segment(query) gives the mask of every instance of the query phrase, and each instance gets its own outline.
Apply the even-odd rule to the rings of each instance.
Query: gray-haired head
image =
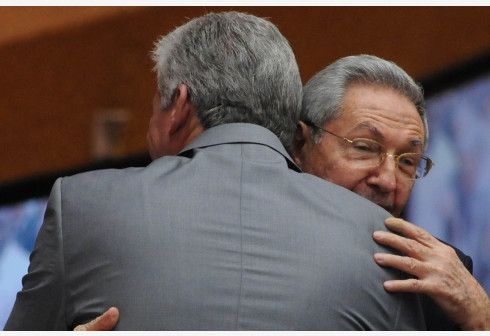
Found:
[[[293,53],[287,40],[271,22],[248,14],[233,12],[211,13],[192,20],[174,30],[157,41],[153,53],[158,80],[162,108],[166,108],[171,102],[173,92],[179,84],[187,84],[190,94],[190,102],[196,107],[198,116],[204,128],[208,128],[222,124],[237,122],[254,123],[267,128],[277,135],[286,148],[290,147],[301,109],[302,89],[298,67]]]
[[[339,117],[345,93],[349,85],[359,83],[373,84],[391,88],[405,96],[414,104],[422,120],[425,132],[424,143],[426,148],[428,141],[428,127],[422,88],[402,69],[394,63],[372,55],[358,55],[345,57],[337,60],[315,75],[303,88],[303,102],[301,119],[306,119],[318,125],[322,125]],[[313,129],[315,142],[320,140],[320,130]]]

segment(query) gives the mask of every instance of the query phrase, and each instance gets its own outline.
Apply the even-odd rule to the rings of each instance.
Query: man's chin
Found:
[[[385,209],[387,211],[393,216],[395,217],[399,217],[399,216],[401,212],[397,210],[395,210],[394,211],[393,206],[384,206],[380,204],[377,205],[379,205]]]
[[[395,212],[393,208],[394,207],[390,205],[386,205],[382,203],[373,201],[374,200],[369,200],[381,207],[394,216],[395,216]]]
[[[404,209],[399,210],[394,208],[393,206],[384,206],[381,204],[377,204],[382,207],[387,211],[394,217],[400,217],[403,210]]]
[[[381,207],[387,211],[395,217],[399,216],[401,212],[400,210],[394,209],[394,205],[392,203],[388,203],[385,199],[378,199],[380,198],[372,195],[366,195],[361,192],[354,191],[356,192],[356,193],[374,203]]]

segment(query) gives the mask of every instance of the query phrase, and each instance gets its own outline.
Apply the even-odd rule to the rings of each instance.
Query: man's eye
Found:
[[[412,167],[417,165],[417,159],[413,157],[403,157],[399,159],[399,164],[408,167]]]
[[[354,141],[352,144],[353,148],[358,151],[361,152],[368,152],[370,153],[379,152],[380,148],[379,149],[379,145],[365,141]]]
[[[404,158],[405,159],[400,160],[400,164],[401,164],[405,166],[413,166],[413,160]]]

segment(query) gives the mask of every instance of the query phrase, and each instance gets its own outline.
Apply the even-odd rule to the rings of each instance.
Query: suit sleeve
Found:
[[[465,254],[460,250],[457,248],[453,246],[452,246],[457,254],[459,258],[470,273],[473,274],[473,262],[471,257]]]
[[[52,189],[45,214],[44,221],[38,234],[35,246],[30,256],[30,263],[27,274],[22,279],[22,290],[18,292],[14,306],[5,326],[5,330],[66,330],[64,302],[64,271],[62,225],[61,194],[61,179],[57,179]]]

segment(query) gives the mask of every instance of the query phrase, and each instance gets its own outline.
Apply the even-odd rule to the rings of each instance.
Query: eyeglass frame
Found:
[[[416,177],[417,168],[415,171],[415,176],[411,177],[402,171],[409,179],[413,180],[417,180],[427,176],[427,175],[435,164],[432,159],[419,153],[402,153],[397,155],[395,154],[391,154],[385,151],[379,153],[380,159],[378,166],[383,163],[386,157],[391,156],[394,160],[397,167],[399,167],[399,158],[407,154],[415,154],[420,155],[421,159],[425,159],[427,163],[427,168],[425,170],[423,175],[419,177]],[[379,144],[381,148],[385,147],[378,142],[372,139],[362,138],[349,139],[336,134],[323,128],[318,125],[307,119],[303,119],[302,121],[305,125],[316,128],[320,130],[336,137],[347,142],[351,146],[355,140],[359,139],[363,139],[375,142]]]

